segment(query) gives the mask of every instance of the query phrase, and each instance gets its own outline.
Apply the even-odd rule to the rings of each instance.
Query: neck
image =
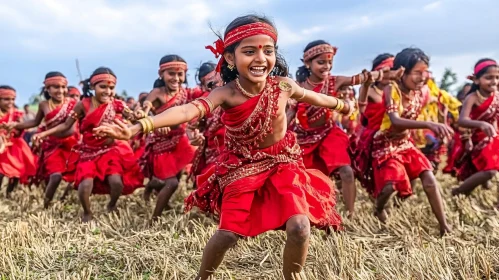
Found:
[[[52,98],[51,99],[52,103],[56,105],[60,104],[64,102],[64,98],[61,100],[56,100]]]
[[[405,94],[408,94],[412,91],[406,87],[403,82],[399,82],[398,85],[399,88],[401,92]]]
[[[239,81],[242,88],[249,93],[253,95],[256,95],[263,91],[264,88],[266,84],[266,82],[254,83],[243,77],[239,77]]]
[[[491,92],[487,92],[485,91],[480,88],[479,87],[478,91],[480,94],[481,95],[487,97],[488,97],[493,93]]]
[[[320,83],[324,82],[325,79],[323,77],[319,77],[313,74],[312,74],[307,78],[311,81],[309,82],[316,83]]]
[[[166,86],[165,89],[166,94],[172,96],[173,96],[180,92],[181,88],[180,86],[178,89],[174,90],[172,90]]]

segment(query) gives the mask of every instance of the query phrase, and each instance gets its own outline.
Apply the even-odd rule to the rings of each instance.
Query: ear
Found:
[[[161,80],[162,78],[162,73],[159,69],[158,71],[158,75]]]
[[[310,70],[311,67],[310,62],[306,62],[304,63],[306,68]]]
[[[227,63],[231,65],[235,65],[235,55],[233,53],[229,53],[228,52],[224,53],[224,58],[227,62]]]

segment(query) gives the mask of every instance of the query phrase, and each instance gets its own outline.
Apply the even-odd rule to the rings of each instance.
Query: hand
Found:
[[[33,145],[37,145],[36,146],[42,143],[44,138],[46,138],[46,135],[42,132],[38,133],[37,133],[32,136],[32,141]]]
[[[0,125],[0,128],[8,130],[11,130],[19,123],[15,122],[11,122],[7,123],[4,123]]]
[[[453,131],[450,127],[444,124],[436,123],[430,123],[429,125],[429,129],[433,131],[438,137],[442,139],[447,138],[447,139],[451,138],[454,132]]]
[[[481,122],[480,126],[478,127],[489,137],[495,137],[497,134],[495,127],[489,123],[485,122]]]
[[[169,127],[163,127],[155,129],[155,133],[161,135],[167,135],[171,130],[171,128]]]
[[[471,140],[472,139],[469,139],[465,141],[464,146],[464,150],[467,152],[471,152],[473,149],[473,144]]]
[[[145,112],[141,109],[140,109],[136,111],[135,110],[134,115],[136,119],[140,119],[145,117]]]
[[[118,119],[115,119],[113,124],[108,123],[104,123],[100,126],[96,128],[93,129],[94,135],[98,136],[99,137],[108,137],[120,140],[127,140],[131,139],[132,135],[132,130],[122,121]]]
[[[205,139],[203,135],[200,133],[198,129],[195,129],[191,134],[189,138],[190,142],[190,144],[194,146],[198,146],[202,145]]]
[[[367,72],[367,79],[364,81],[363,86],[368,87],[372,84],[374,83],[374,79],[372,73],[373,72]]]
[[[383,68],[384,76],[384,77],[388,77],[391,80],[400,80],[402,77],[405,71],[405,69],[404,67],[400,67],[399,69],[393,71],[388,69],[388,71],[386,72],[384,71],[385,69]]]

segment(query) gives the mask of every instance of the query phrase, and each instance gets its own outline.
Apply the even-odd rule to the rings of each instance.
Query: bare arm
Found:
[[[365,110],[368,102],[368,93],[370,86],[370,85],[363,84],[360,88],[358,102],[359,109],[360,113],[364,113]]]
[[[38,111],[34,119],[26,121],[21,123],[17,123],[14,127],[14,129],[21,130],[27,129],[39,126],[41,123],[44,117],[44,112],[42,108],[44,102],[43,102],[39,104],[39,106]]]
[[[411,129],[425,129],[429,128],[430,123],[423,121],[418,121],[406,119],[400,117],[398,112],[387,111],[388,116],[389,116],[392,127],[398,130]],[[386,107],[392,106],[394,103],[391,92],[392,90],[392,85],[385,87],[384,92],[385,99],[384,101]],[[398,104],[394,104],[398,106]]]
[[[481,121],[473,120],[470,118],[470,114],[472,109],[475,104],[476,100],[477,99],[475,94],[474,93],[470,95],[465,99],[459,116],[458,123],[459,126],[465,128],[475,128],[480,129],[483,122]]]
[[[48,136],[60,133],[68,130],[71,129],[76,121],[73,117],[69,116],[68,117],[65,122],[43,132],[39,133],[37,138],[44,138]],[[77,115],[80,119],[83,116],[84,112],[83,108],[83,104],[79,101],[75,106],[73,110]]]

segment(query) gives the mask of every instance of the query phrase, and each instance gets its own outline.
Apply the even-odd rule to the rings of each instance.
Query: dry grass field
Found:
[[[79,218],[80,210],[75,191],[65,203],[57,202],[48,210],[43,210],[42,190],[38,189],[29,190],[25,188],[16,189],[13,200],[6,200],[4,196],[5,186],[0,191],[0,279],[193,279],[199,267],[204,246],[216,229],[216,223],[194,211],[188,214],[182,214],[182,201],[189,191],[184,182],[175,197],[174,210],[165,213],[159,223],[149,226],[148,221],[154,205],[145,205],[141,198],[142,190],[119,201],[119,211],[111,214],[104,213],[108,197],[95,195],[92,199],[96,220],[89,224],[81,224]],[[438,175],[444,195],[448,219],[453,228],[453,234],[438,239],[438,228],[426,198],[420,186],[416,189],[417,194],[402,203],[401,207],[392,209],[388,224],[382,225],[372,215],[373,204],[362,190],[358,190],[357,217],[353,220],[345,220],[345,231],[326,237],[323,232],[313,230],[309,254],[303,275],[305,279],[499,279],[499,214],[493,207],[496,197],[496,185],[490,190],[477,189],[470,198],[450,198],[450,188],[457,182],[451,177]],[[228,252],[222,265],[216,273],[216,279],[280,279],[281,261],[285,236],[283,232],[269,232],[258,237],[240,241],[236,247]],[[343,206],[339,195],[339,210],[343,212]],[[57,197],[63,193],[61,187]]]

